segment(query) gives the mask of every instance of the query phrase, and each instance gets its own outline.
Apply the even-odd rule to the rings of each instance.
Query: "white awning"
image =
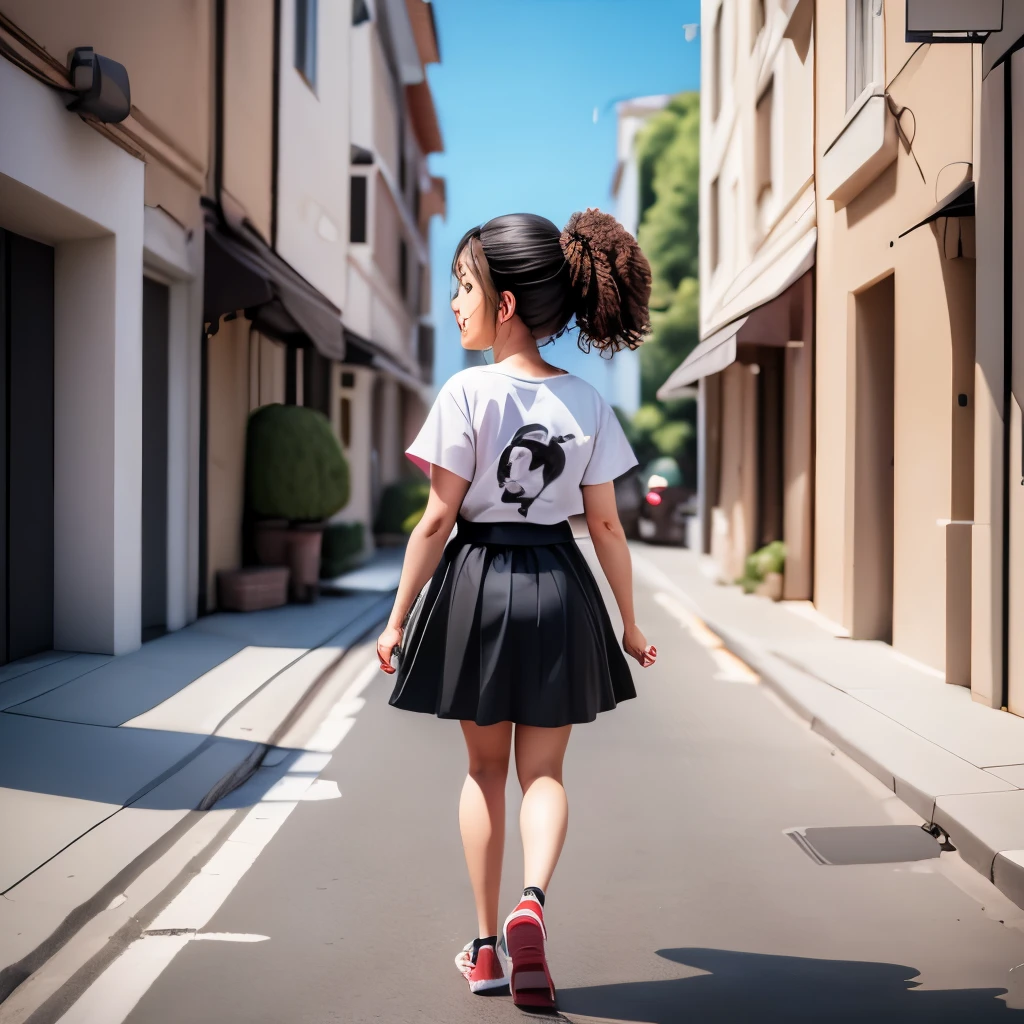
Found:
[[[718,330],[776,298],[814,266],[817,236],[816,227],[811,227],[782,250],[760,254],[745,274],[741,275],[736,284],[726,295],[707,323],[714,330]]]
[[[691,386],[700,379],[722,371],[732,364],[737,359],[737,335],[746,322],[748,317],[742,317],[723,328],[699,344],[658,390],[657,398],[662,401],[683,397],[691,393]]]

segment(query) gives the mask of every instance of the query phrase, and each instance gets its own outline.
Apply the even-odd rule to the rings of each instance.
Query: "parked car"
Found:
[[[640,538],[651,543],[685,545],[687,536],[687,521],[697,513],[696,495],[693,489],[683,486],[682,476],[675,459],[662,456],[649,464],[639,478],[641,498],[638,510],[637,531]]]
[[[639,467],[635,467],[615,480],[616,503],[620,521],[629,539],[635,539],[639,536],[638,529],[638,522],[640,507],[642,502],[641,475]]]

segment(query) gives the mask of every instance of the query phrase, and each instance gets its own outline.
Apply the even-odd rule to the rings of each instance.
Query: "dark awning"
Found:
[[[345,330],[346,348],[346,362],[356,365],[370,366],[393,377],[405,387],[415,392],[424,393],[428,383],[379,345],[351,331]]]
[[[222,212],[211,200],[204,199],[206,228],[204,286],[204,321],[216,326],[221,316],[242,310],[260,333],[284,343],[302,346],[312,343],[323,356],[336,360],[344,359],[345,345],[340,310],[282,259],[247,221],[230,225]]]
[[[899,235],[900,239],[920,227],[944,217],[962,217],[975,215],[975,186],[973,181],[966,181],[961,184],[949,195],[940,202],[920,221],[904,231]]]

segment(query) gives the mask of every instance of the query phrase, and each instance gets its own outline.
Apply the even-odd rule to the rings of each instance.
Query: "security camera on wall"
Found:
[[[69,52],[68,61],[72,87],[77,94],[75,99],[68,105],[68,109],[83,115],[87,115],[103,123],[119,123],[127,118],[131,109],[130,85],[127,70],[123,65],[94,51],[92,47],[78,47]]]

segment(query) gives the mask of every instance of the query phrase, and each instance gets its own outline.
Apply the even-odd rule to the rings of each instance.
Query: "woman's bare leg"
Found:
[[[517,725],[515,731],[516,768],[523,795],[520,817],[520,826],[524,855],[524,886],[535,886],[547,890],[562,849],[568,825],[568,804],[562,781],[562,767],[571,727],[547,728]]]
[[[481,727],[470,721],[462,721],[462,727],[469,757],[469,769],[461,795],[459,815],[463,844],[478,915],[478,936],[483,937],[497,934],[498,905],[505,832],[505,792],[513,725],[507,722]]]

